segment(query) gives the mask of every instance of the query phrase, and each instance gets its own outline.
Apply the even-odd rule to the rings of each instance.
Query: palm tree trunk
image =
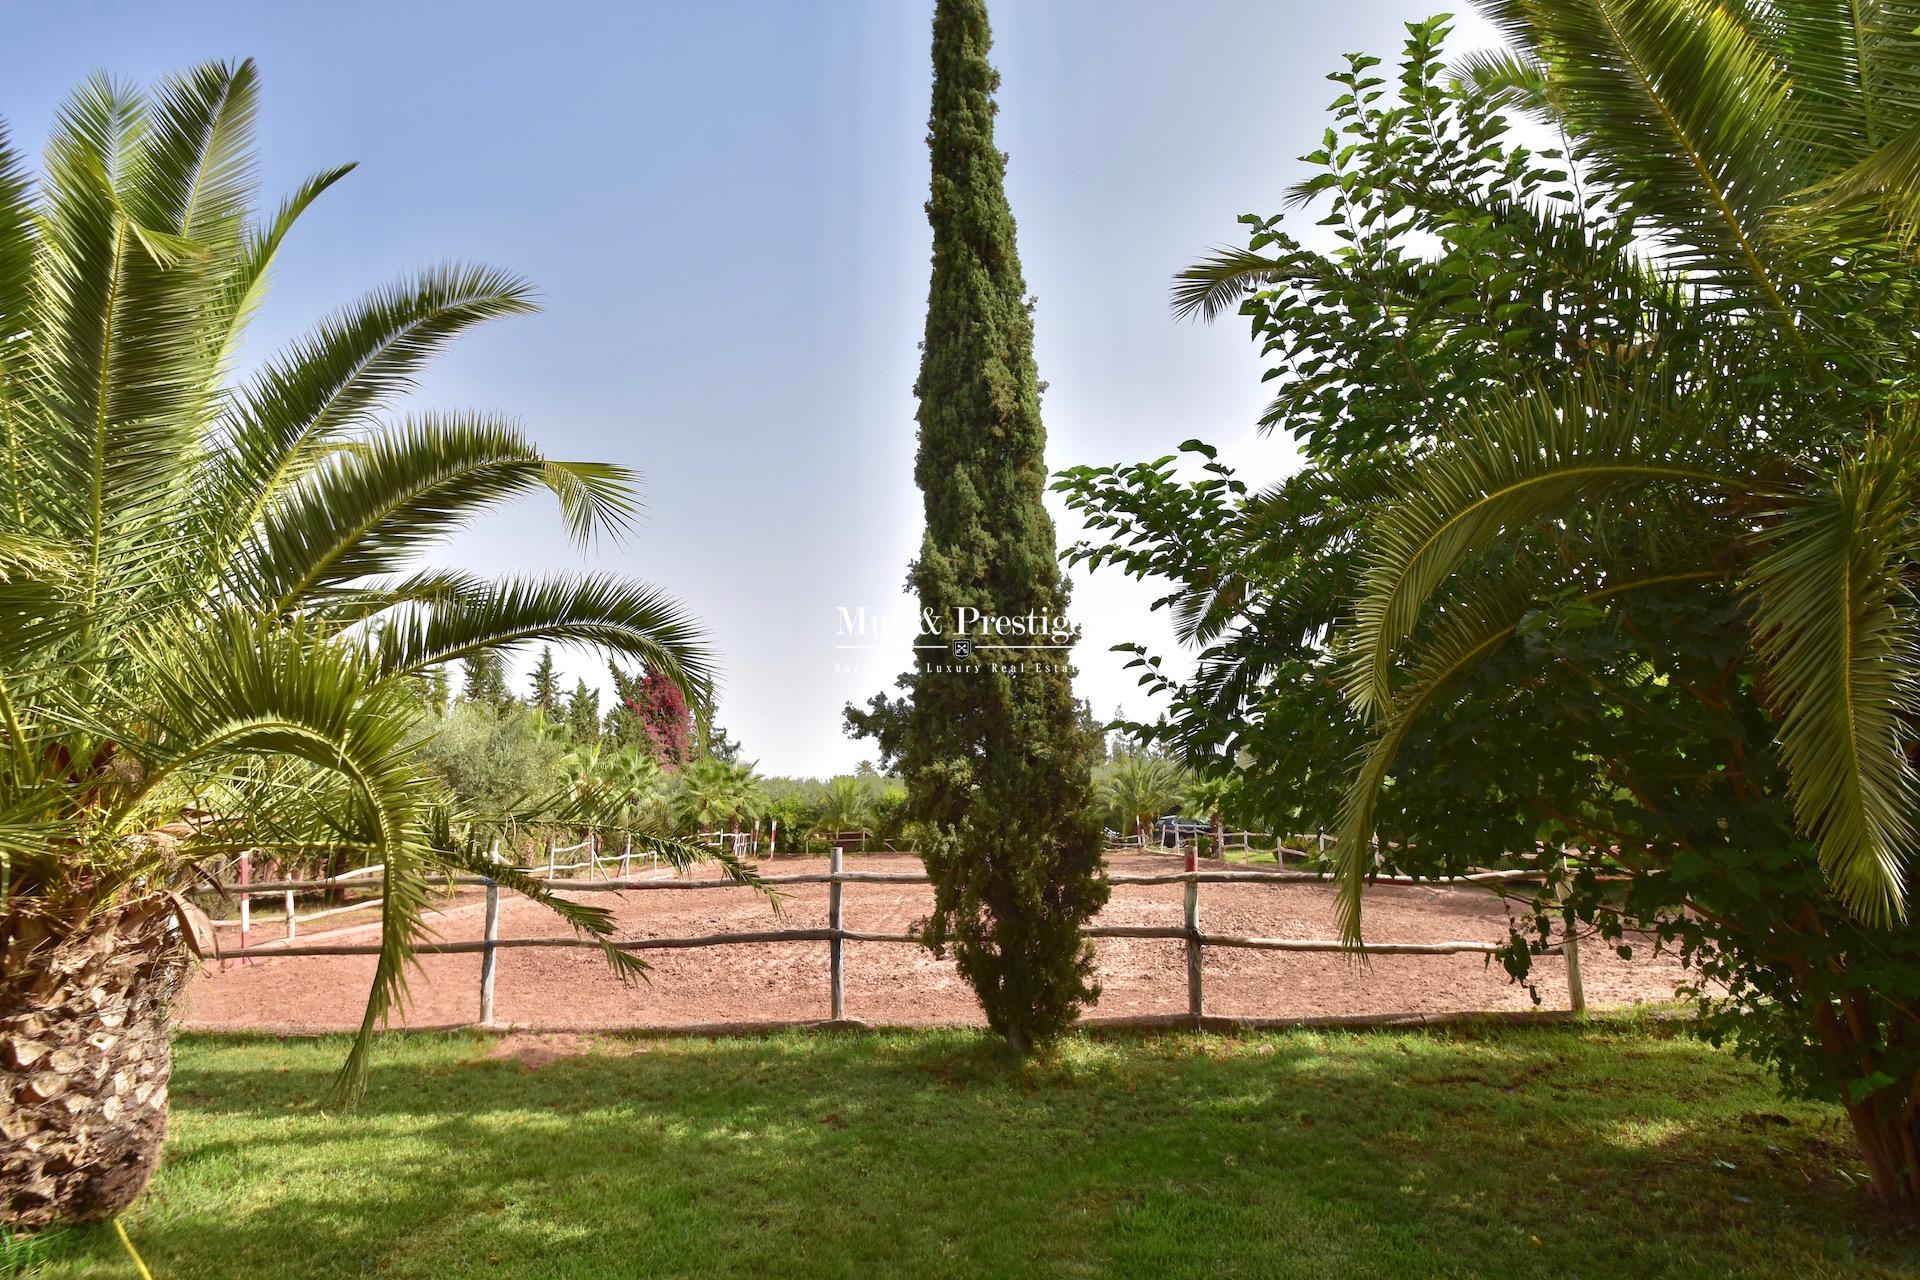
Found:
[[[1890,1206],[1910,1212],[1920,1208],[1920,1072],[1907,1072],[1854,1101],[1843,1101],[1875,1197]],[[1864,999],[1856,993],[1852,1001],[1834,1002],[1823,995],[1811,1000],[1821,1048],[1840,1079],[1866,1080],[1879,1073],[1882,1045],[1905,1046],[1920,1038],[1920,1021],[1901,1011],[1890,1025],[1874,1018]],[[1801,988],[1806,990],[1808,966],[1801,964]]]
[[[16,1228],[107,1219],[124,1209],[145,1189],[158,1163],[166,1128],[173,1005],[187,973],[187,955],[170,913],[150,902],[69,922],[19,916],[0,922],[0,1220]]]
[[[1215,809],[1211,815],[1212,858],[1224,860],[1224,822],[1222,810]]]
[[[1858,1148],[1867,1167],[1873,1192],[1883,1203],[1910,1211],[1920,1207],[1920,1121],[1912,1104],[1902,1108],[1876,1106],[1874,1100],[1845,1107],[1855,1131]]]

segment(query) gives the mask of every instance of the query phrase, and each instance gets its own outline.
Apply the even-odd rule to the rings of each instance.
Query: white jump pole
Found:
[[[251,921],[251,895],[245,891],[250,879],[250,851],[243,851],[240,856],[239,878],[241,887],[240,902],[240,934],[242,951],[248,947]],[[251,959],[243,957],[243,963],[251,965]]]
[[[832,877],[830,884],[830,928],[832,932],[830,943],[830,1016],[835,1023],[844,1019],[844,944],[843,885],[840,880],[843,869],[843,853],[836,844],[830,855],[830,866]]]
[[[497,969],[496,945],[498,938],[499,908],[499,891],[497,882],[490,877],[486,884],[486,890],[481,974],[479,1024],[484,1027],[493,1025]]]
[[[480,989],[479,1025],[489,1027],[493,1023],[496,979],[496,944],[498,936],[499,898],[497,881],[490,875],[486,883],[486,890]],[[497,838],[490,847],[489,862],[498,861],[498,843]]]

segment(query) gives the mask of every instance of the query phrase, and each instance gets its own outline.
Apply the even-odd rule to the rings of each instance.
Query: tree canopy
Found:
[[[1701,974],[1705,1027],[1772,1061],[1790,1085],[1845,1102],[1882,1193],[1920,1197],[1913,1109],[1920,1045],[1910,1000],[1920,989],[1920,955],[1904,922],[1914,822],[1914,372],[1920,281],[1913,258],[1920,94],[1920,19],[1909,5],[1719,4],[1703,0],[1487,1],[1512,50],[1443,63],[1444,19],[1414,25],[1397,71],[1358,55],[1339,74],[1329,127],[1290,203],[1314,206],[1334,245],[1311,248],[1289,233],[1291,215],[1248,217],[1248,244],[1216,252],[1175,279],[1175,310],[1209,317],[1237,307],[1272,364],[1275,395],[1263,421],[1300,441],[1306,465],[1274,489],[1251,493],[1203,442],[1141,465],[1070,471],[1059,484],[1100,533],[1074,556],[1173,583],[1161,602],[1201,658],[1192,681],[1167,680],[1155,655],[1135,653],[1144,680],[1174,697],[1175,714],[1160,735],[1188,754],[1234,753],[1250,764],[1246,795],[1271,815],[1338,829],[1348,936],[1357,936],[1363,882],[1375,863],[1428,874],[1501,859],[1538,860],[1559,888],[1559,850],[1571,847],[1570,920],[1631,946],[1630,927],[1679,947]],[[1536,906],[1506,958],[1523,975],[1557,911]],[[1561,145],[1534,151],[1512,127],[1522,114],[1546,124]]]

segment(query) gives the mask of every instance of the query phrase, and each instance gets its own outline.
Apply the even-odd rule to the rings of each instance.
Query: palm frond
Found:
[[[108,829],[145,829],[147,808],[165,800],[171,778],[224,761],[248,758],[289,758],[341,777],[351,791],[353,806],[340,816],[348,830],[383,863],[381,945],[365,1015],[342,1078],[349,1090],[363,1082],[371,1035],[404,997],[408,971],[429,899],[428,871],[433,857],[422,826],[437,789],[414,760],[414,709],[403,688],[380,682],[371,664],[351,646],[325,643],[321,632],[231,612],[217,618],[202,632],[158,643],[147,665],[153,676],[144,701],[154,719],[154,733],[145,745],[141,780],[108,817]]]
[[[1812,149],[1827,166],[1845,167],[1888,142],[1920,118],[1920,5],[1907,0],[1771,0],[1743,7],[1748,26],[1784,68],[1810,127],[1799,132],[1795,143]]]
[[[1412,730],[1443,703],[1456,681],[1499,650],[1510,639],[1544,583],[1536,571],[1522,566],[1518,571],[1481,579],[1468,596],[1455,600],[1422,636],[1402,689],[1367,748],[1342,805],[1337,850],[1337,908],[1342,940],[1352,946],[1361,942],[1362,896],[1370,870],[1378,806],[1400,751]],[[1619,568],[1582,595],[1590,603],[1604,603],[1628,593],[1685,582],[1706,582],[1722,576],[1718,568],[1671,563]]]
[[[326,321],[272,360],[235,395],[233,409],[224,425],[226,446],[213,461],[201,487],[218,516],[219,540],[207,553],[209,562],[221,565],[282,494],[330,456],[354,429],[370,425],[379,409],[412,387],[423,366],[451,340],[481,322],[533,310],[531,288],[516,277],[485,268],[446,266],[378,292]],[[274,243],[271,232],[255,248],[263,256],[252,271],[264,271]],[[324,175],[302,193],[308,202],[333,179]],[[297,198],[281,216],[288,222],[305,205]]]
[[[1361,941],[1362,900],[1366,876],[1372,868],[1373,841],[1378,803],[1406,737],[1460,677],[1510,639],[1530,600],[1524,584],[1512,577],[1488,581],[1474,597],[1458,601],[1437,621],[1409,670],[1403,693],[1389,708],[1348,789],[1339,818],[1337,852],[1337,911],[1342,941],[1355,946]]]
[[[1521,0],[1486,0],[1481,7],[1516,48],[1548,69],[1546,91],[1568,133],[1577,139],[1577,156],[1608,189],[1635,192],[1634,210],[1664,241],[1669,261],[1731,297],[1756,299],[1788,333],[1796,329],[1787,267],[1768,236],[1768,215],[1811,178],[1788,163],[1799,124],[1789,79],[1778,61],[1728,6],[1713,0],[1575,0],[1547,5]]]
[[[355,168],[352,163],[326,169],[308,178],[291,195],[285,198],[272,219],[260,228],[248,232],[237,261],[222,282],[217,303],[209,373],[214,380],[224,376],[231,368],[247,325],[265,297],[273,263],[287,234],[301,215],[323,193]]]
[[[136,95],[98,77],[76,92],[61,109],[48,149],[40,212],[39,258],[33,286],[31,382],[39,411],[21,423],[20,454],[38,489],[36,510],[63,534],[85,544],[95,576],[115,522],[165,487],[175,459],[192,449],[178,414],[192,357],[192,319],[165,267],[144,249],[114,185],[116,175],[132,167],[147,132],[145,110]]]
[[[402,608],[381,622],[376,643],[379,668],[387,676],[415,673],[481,652],[537,641],[595,647],[610,654],[635,660],[676,683],[697,707],[710,706],[714,695],[715,668],[706,633],[679,602],[649,586],[602,574],[527,579],[515,578],[479,584],[470,591]]]
[[[379,578],[331,593],[307,612],[343,627],[352,627],[408,605],[434,605],[448,603],[483,593],[487,582],[482,577],[462,570],[430,569],[401,576]]]
[[[1250,249],[1218,247],[1197,263],[1183,269],[1175,275],[1171,291],[1172,308],[1177,319],[1186,319],[1197,316],[1209,322],[1239,303],[1259,286],[1281,282],[1288,278],[1292,269],[1287,261]]]
[[[1878,208],[1900,240],[1909,245],[1920,238],[1920,122],[1830,181],[1813,189],[1802,216],[1839,215],[1862,205]]]
[[[22,490],[26,469],[23,383],[29,358],[31,288],[36,252],[36,239],[30,195],[31,183],[21,156],[13,147],[4,121],[0,121],[0,521],[20,525],[26,520]]]
[[[1548,78],[1545,67],[1535,58],[1506,49],[1473,50],[1455,62],[1454,72],[1458,79],[1473,86],[1494,106],[1540,113],[1547,109]]]
[[[126,175],[123,202],[134,224],[200,244],[239,235],[241,222],[255,195],[255,128],[258,106],[258,73],[251,59],[234,64],[208,63],[163,81],[152,94],[148,130],[131,171]]]
[[[1770,550],[1754,564],[1746,585],[1754,602],[1754,623],[1798,824],[1818,843],[1821,862],[1841,899],[1864,919],[1881,926],[1903,917],[1906,868],[1915,837],[1912,816],[1920,785],[1909,757],[1910,726],[1920,708],[1913,672],[1920,649],[1903,575],[1920,545],[1920,531],[1912,515],[1916,494],[1915,450],[1920,434],[1910,425],[1872,440],[1861,456],[1839,468],[1830,488],[1801,509],[1788,511],[1764,539]]]
[[[516,866],[491,860],[485,852],[456,836],[452,824],[442,816],[427,826],[436,836],[429,841],[436,862],[449,871],[489,877],[505,889],[521,895],[555,913],[579,934],[602,943],[602,954],[617,977],[627,982],[644,977],[648,967],[640,957],[613,946],[617,929],[615,915],[610,908],[578,902],[555,890],[554,886]]]
[[[1559,401],[1540,392],[1500,401],[1470,418],[1462,431],[1411,467],[1404,480],[1404,498],[1390,506],[1373,527],[1356,605],[1345,688],[1360,709],[1379,712],[1391,702],[1390,675],[1396,644],[1412,631],[1432,591],[1463,563],[1506,531],[1574,504],[1660,485],[1735,492],[1750,490],[1753,478],[1732,466],[1715,466],[1713,426],[1696,421],[1657,386],[1644,382],[1620,391],[1599,384],[1572,387]]]
[[[484,415],[424,415],[362,440],[331,458],[272,504],[246,550],[237,578],[248,596],[279,612],[296,609],[367,577],[400,571],[421,549],[443,539],[501,500],[545,488],[556,497],[568,526],[584,543],[599,529],[625,530],[636,511],[632,472],[612,464],[555,462],[533,447],[516,425]]]

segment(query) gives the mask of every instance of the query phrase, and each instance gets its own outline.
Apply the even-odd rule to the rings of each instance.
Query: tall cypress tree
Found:
[[[497,652],[484,651],[463,659],[465,674],[463,696],[465,701],[485,705],[497,710],[503,710],[514,701],[507,685],[503,660]]]
[[[561,716],[562,709],[559,680],[550,646],[543,646],[539,661],[530,677],[531,696],[529,702],[550,721],[556,720]]]
[[[934,84],[930,123],[932,270],[918,396],[917,482],[923,493],[927,532],[910,576],[926,618],[941,630],[921,635],[899,755],[936,899],[923,936],[938,953],[953,954],[995,1028],[1020,1052],[1064,1030],[1098,991],[1082,927],[1107,899],[1088,763],[1089,747],[1071,694],[1070,649],[1009,649],[1001,645],[1045,643],[1054,637],[980,635],[971,618],[1063,618],[1068,596],[1043,495],[1048,477],[1031,316],[993,126],[998,75],[989,62],[990,30],[984,0],[938,0],[933,27]],[[973,653],[953,643],[962,631],[975,632]]]

